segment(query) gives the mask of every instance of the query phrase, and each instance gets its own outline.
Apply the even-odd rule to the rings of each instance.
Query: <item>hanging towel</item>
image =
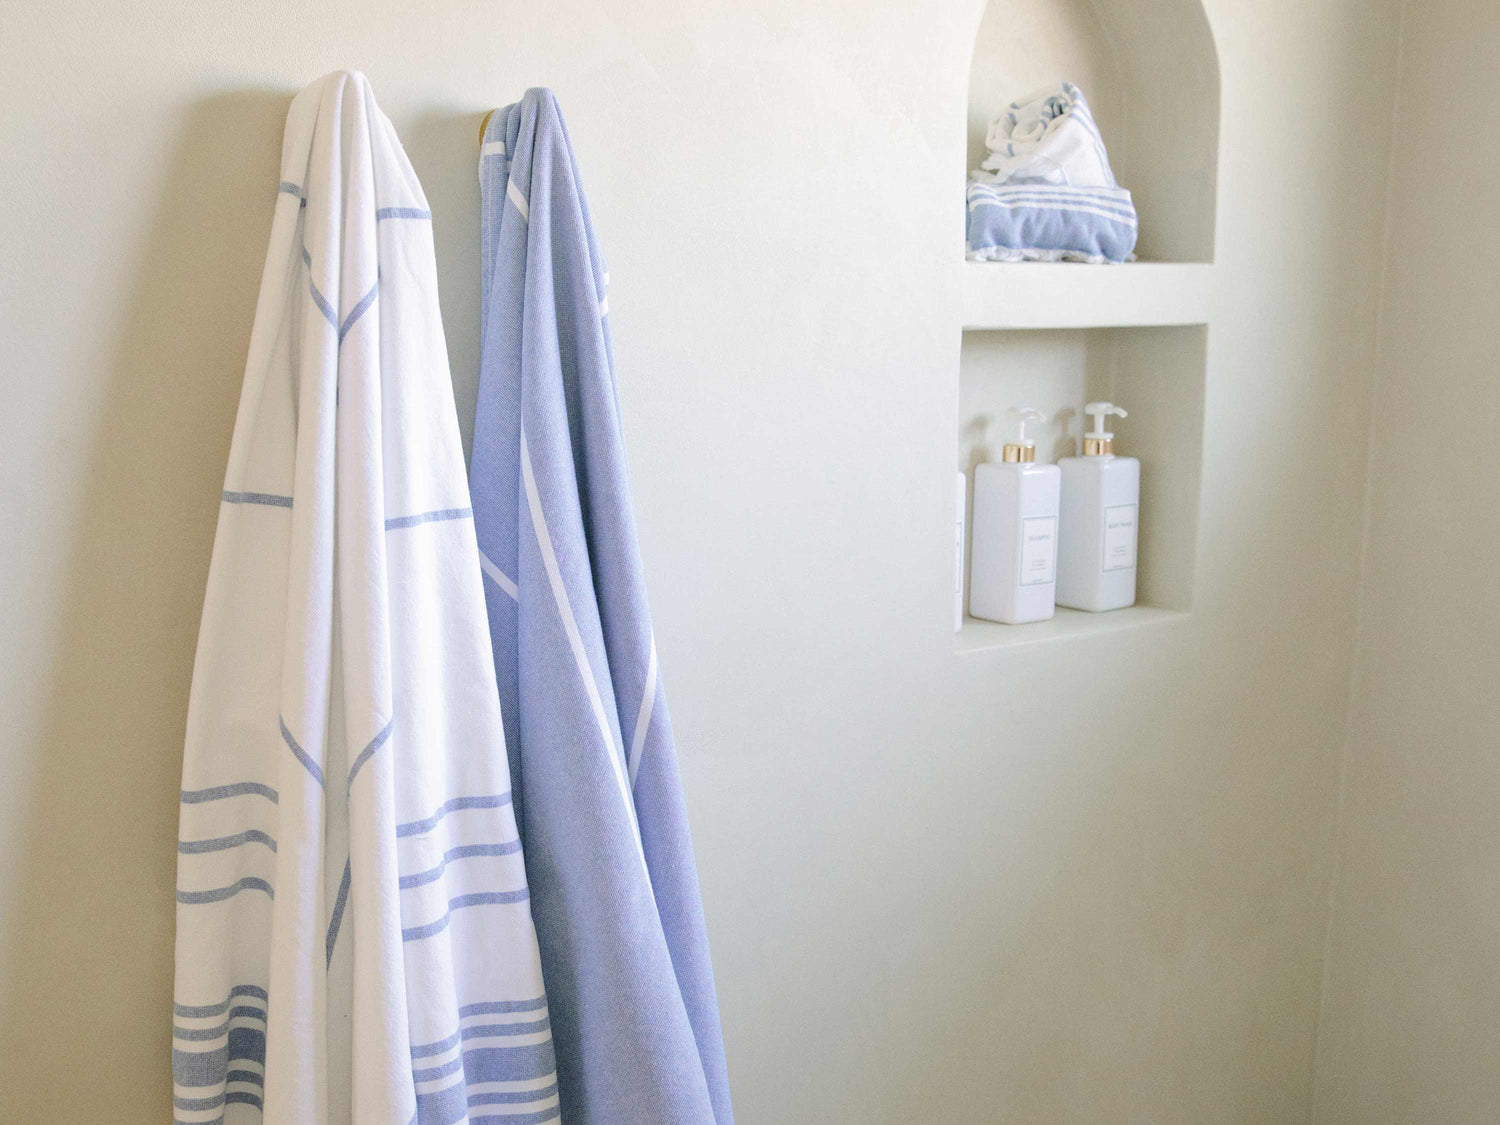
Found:
[[[593,231],[566,127],[551,91],[536,89],[492,117],[481,147],[483,291],[482,359],[471,480],[502,706],[557,1051],[558,1083],[567,1125],[730,1125],[732,1117],[713,980],[688,829],[646,600],[630,501],[607,322],[606,271]]]
[[[1137,238],[1137,217],[1130,192],[1117,185],[1104,144],[1083,92],[1069,81],[1014,102],[990,124],[985,142],[989,153],[980,170],[972,171],[967,191],[966,252],[970,260],[1119,262],[1131,258]]]
[[[222,497],[191,690],[181,797],[173,1066],[176,1122],[405,1125],[555,1120],[558,1113],[548,1015],[511,795],[471,511],[439,312],[429,206],[398,140],[361,74],[342,71],[319,80],[296,96],[287,118],[273,224]]]

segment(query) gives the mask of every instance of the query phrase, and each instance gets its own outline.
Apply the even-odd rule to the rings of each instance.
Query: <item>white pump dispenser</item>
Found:
[[[970,609],[971,615],[1011,624],[1042,620],[1054,615],[1060,475],[1057,465],[1035,463],[1035,442],[1025,437],[1028,423],[1046,421],[1046,415],[1027,406],[1010,410],[1018,418],[1016,440],[1003,445],[1001,463],[987,462],[976,466],[974,482],[973,539],[970,580]]]
[[[1127,411],[1111,402],[1088,402],[1083,411],[1093,419],[1092,428],[1084,434],[1082,455],[1059,460],[1062,479],[1058,548],[1057,604],[1094,612],[1126,607],[1135,603],[1140,466],[1138,459],[1114,454],[1114,434],[1104,429],[1109,416],[1127,417]]]
[[[1006,443],[1002,450],[1002,459],[1006,462],[1033,462],[1035,458],[1035,442],[1026,438],[1026,427],[1029,422],[1045,422],[1048,416],[1030,407],[1017,408],[1013,407],[1010,412],[1018,416],[1017,431],[1017,440],[1013,443]]]
[[[1084,435],[1084,455],[1089,456],[1113,453],[1113,433],[1104,430],[1106,418],[1113,415],[1123,418],[1128,417],[1128,411],[1109,402],[1090,402],[1084,408],[1084,413],[1093,419],[1093,428]]]

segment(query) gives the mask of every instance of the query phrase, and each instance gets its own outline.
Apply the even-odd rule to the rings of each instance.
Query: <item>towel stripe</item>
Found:
[[[565,633],[603,739],[605,753],[609,759],[633,834],[639,859],[650,886],[650,873],[646,863],[633,801],[621,750],[616,743],[572,609],[555,554],[535,480],[524,423],[521,430],[521,467],[534,532]]]
[[[507,196],[515,206],[523,220],[529,221],[529,205],[527,199],[521,193],[514,180],[507,179]]]
[[[294,505],[292,497],[266,493],[223,490],[221,494],[222,502],[234,504],[246,504],[290,508]]]
[[[352,858],[347,857],[326,937],[326,957],[325,968],[330,966],[341,924],[342,916],[345,909],[350,891],[352,870]]]
[[[541,1020],[494,1024],[470,1025],[460,1029],[460,1036],[462,1040],[533,1034],[550,1030],[550,1019],[544,1016]]]
[[[256,795],[264,797],[274,804],[279,803],[279,795],[273,787],[256,782],[240,782],[197,790],[180,790],[180,801],[185,804],[198,804],[243,795]]]
[[[554,1107],[533,1113],[515,1114],[506,1113],[502,1115],[494,1114],[477,1115],[471,1114],[467,1117],[470,1125],[544,1125],[548,1122],[560,1120],[560,1108]]]
[[[520,1013],[541,1010],[547,1008],[548,1004],[546,997],[542,996],[530,999],[482,1002],[465,1005],[459,1008],[460,1019],[480,1015]]]
[[[338,340],[340,345],[352,327],[364,314],[377,298],[379,283],[378,277],[376,281],[350,312],[338,330]]]
[[[393,728],[393,717],[363,750],[357,756],[349,772],[346,787],[346,793],[351,790],[354,779],[364,764],[389,738]]]
[[[521,845],[519,839],[499,843],[464,845],[450,849],[446,852],[438,865],[422,872],[401,876],[398,881],[399,888],[404,890],[434,882],[442,876],[450,862],[466,858],[503,856],[519,852]]]
[[[512,797],[510,791],[499,795],[467,796],[453,798],[446,802],[430,817],[397,825],[395,834],[398,838],[420,835],[432,830],[446,816],[451,812],[469,809],[489,809],[502,807],[511,803]]]
[[[255,877],[245,877],[228,886],[205,891],[177,891],[176,900],[183,904],[206,904],[222,901],[232,897],[243,890],[261,890],[274,900],[274,889],[266,880]]]
[[[308,283],[311,296],[315,304],[331,326],[337,331],[339,327],[337,316],[334,310],[313,281],[312,275],[310,254],[304,246],[302,255],[304,263],[308,270]]]
[[[480,549],[479,555],[482,571],[512,599],[518,602],[518,586]]]
[[[522,888],[514,891],[478,893],[459,896],[449,900],[447,908],[442,916],[430,923],[401,930],[403,941],[421,940],[441,932],[447,928],[455,911],[475,906],[515,904],[529,899],[529,889]]]
[[[408,528],[426,523],[468,519],[472,517],[472,507],[443,509],[387,519],[384,526],[387,531]]]
[[[653,635],[649,656],[646,682],[644,687],[628,763],[629,777],[632,793],[636,782],[641,756],[649,729],[654,708],[658,670],[657,652]]]
[[[431,212],[423,209],[408,207],[389,207],[376,210],[377,221],[392,219],[410,219],[431,220]]]
[[[207,1005],[188,1005],[174,1004],[174,1015],[187,1018],[203,1018],[222,1014],[229,1009],[231,1002],[241,996],[247,995],[265,1002],[269,997],[265,989],[250,985],[239,985],[233,987],[225,1000],[217,1004]]]
[[[178,854],[202,854],[231,849],[251,842],[265,844],[273,854],[277,849],[276,840],[263,831],[250,829],[229,836],[189,841],[178,841]]]
[[[279,717],[280,731],[284,741],[294,754],[320,786],[326,788],[324,777],[321,767],[302,748],[293,737],[286,724],[284,718]]]
[[[558,1085],[554,1082],[546,1086],[530,1090],[488,1092],[469,1095],[467,1103],[471,1106],[506,1104],[522,1104],[546,1100],[558,1094]],[[511,1120],[507,1117],[503,1120]]]

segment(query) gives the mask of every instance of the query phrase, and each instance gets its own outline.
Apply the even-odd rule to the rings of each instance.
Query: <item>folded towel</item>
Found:
[[[985,141],[990,154],[973,178],[994,183],[1040,183],[1078,187],[1117,187],[1104,144],[1081,89],[1065,81],[1058,87],[1041,90],[1012,105],[991,123]]]
[[[1136,240],[1137,220],[1130,193],[1117,185],[1103,143],[1081,89],[1065,81],[1059,87],[1038,92],[1012,105],[990,125],[985,142],[991,154],[971,175],[967,193],[967,255],[970,260],[1118,262],[1131,258]]]
[[[1122,188],[1083,188],[1020,184],[1000,185],[971,181],[967,193],[968,226],[966,248],[969,261],[1077,261],[1091,263],[1122,262],[1131,256],[1136,241],[1137,221],[1130,193]]]
[[[218,520],[189,703],[181,793],[173,1041],[174,1121],[287,1124],[456,1122],[501,1099],[515,1122],[556,1121],[555,1069],[486,622],[481,572],[439,308],[429,206],[400,142],[361,74],[341,71],[315,82],[293,99],[287,119],[272,228]]]

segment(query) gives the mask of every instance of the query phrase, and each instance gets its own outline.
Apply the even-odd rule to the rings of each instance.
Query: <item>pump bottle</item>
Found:
[[[1126,417],[1127,411],[1109,402],[1090,402],[1084,410],[1093,420],[1092,429],[1084,435],[1082,455],[1060,459],[1061,491],[1056,598],[1058,604],[1094,613],[1131,606],[1135,602],[1140,465],[1138,459],[1114,454],[1113,433],[1104,429],[1108,416]]]
[[[1025,437],[1027,422],[1043,422],[1046,416],[1031,408],[1012,409],[1019,419],[1017,440],[1003,445],[1001,463],[986,462],[976,466],[974,479],[973,536],[970,577],[970,613],[975,616],[1012,625],[1053,617],[1057,556],[1060,474],[1056,465],[1035,463],[1035,443]]]

